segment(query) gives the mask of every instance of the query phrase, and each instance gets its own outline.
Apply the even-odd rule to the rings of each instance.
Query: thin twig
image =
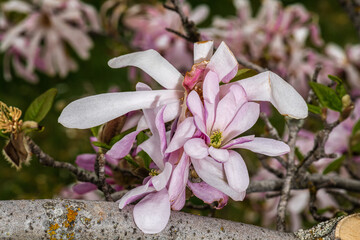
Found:
[[[315,68],[314,74],[313,75],[311,79],[311,82],[317,82],[318,78],[318,76],[322,68],[323,67],[319,64],[317,64]],[[310,88],[307,100],[308,103],[311,103],[316,97],[313,90],[311,89]]]
[[[360,199],[358,197],[354,197],[349,195],[346,193],[342,191],[336,190],[327,190],[327,192],[336,196],[340,196],[344,198],[346,200],[350,202],[356,206],[360,206]]]
[[[315,203],[316,201],[316,196],[317,190],[314,186],[310,186],[309,190],[310,194],[309,208],[310,212],[315,220],[321,222],[329,220],[330,218],[323,216],[319,214],[318,215],[318,210]]]
[[[103,191],[104,188],[106,192],[112,193],[116,191],[110,186],[110,185],[105,182],[105,184],[104,184],[98,180],[100,179],[93,173],[87,171],[83,169],[77,167],[69,163],[56,161],[50,156],[42,151],[42,149],[29,137],[27,137],[27,142],[31,152],[33,154],[38,158],[39,162],[43,165],[52,167],[65,169],[69,171],[74,174],[79,181],[88,182],[95,184],[98,188],[99,190]]]
[[[200,34],[194,22],[190,20],[189,19],[184,13],[183,11],[180,3],[179,0],[171,0],[173,7],[163,4],[164,8],[168,9],[177,13],[179,16],[181,20],[183,26],[186,33],[185,39],[189,41],[194,43],[200,41],[201,39]],[[173,30],[170,31],[178,35],[178,32]]]
[[[98,167],[98,172],[95,173],[97,174],[100,184],[101,182],[101,189],[104,194],[106,201],[113,201],[111,194],[106,187],[105,169],[105,161],[106,163],[105,157],[103,153],[98,153],[97,157]]]
[[[275,168],[271,167],[267,161],[268,157],[267,156],[259,155],[258,156],[258,157],[263,167],[271,173],[272,173],[279,178],[283,178],[284,176],[284,174],[279,170]]]
[[[287,171],[283,186],[282,185],[280,200],[278,205],[277,214],[277,230],[282,231],[286,230],[285,220],[286,214],[286,210],[290,194],[291,187],[294,177],[296,173],[295,158],[295,147],[297,134],[301,126],[302,122],[297,120],[288,120],[289,133],[289,137],[288,144],[290,148],[290,151],[288,155],[288,164]]]
[[[237,58],[238,63],[243,66],[247,68],[252,69],[258,72],[263,72],[267,71],[267,69],[260,66],[249,61],[244,58],[243,58],[239,57],[241,58]]]
[[[268,131],[271,137],[276,139],[277,140],[282,140],[279,135],[277,129],[273,126],[268,117],[266,114],[267,113],[261,112],[260,115],[261,119],[263,120]]]

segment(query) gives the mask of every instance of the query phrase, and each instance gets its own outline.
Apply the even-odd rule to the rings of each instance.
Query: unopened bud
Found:
[[[341,100],[342,100],[342,104],[344,110],[345,109],[351,105],[352,104],[351,97],[350,98],[349,94],[347,94],[343,96]]]
[[[102,127],[99,132],[99,141],[104,143],[109,144],[112,138],[119,134],[120,134],[121,131],[126,121],[126,115],[123,115],[108,122],[104,125]]]

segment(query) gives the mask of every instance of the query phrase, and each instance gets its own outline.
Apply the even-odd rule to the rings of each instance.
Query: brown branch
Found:
[[[273,126],[268,117],[266,114],[267,113],[262,112],[260,113],[260,117],[264,122],[266,127],[271,137],[276,139],[277,140],[282,140],[279,135],[277,129]]]
[[[179,16],[181,20],[183,26],[186,33],[185,39],[189,41],[194,43],[200,41],[201,39],[200,34],[194,22],[190,20],[189,19],[184,13],[181,7],[179,0],[171,0],[173,7],[163,4],[164,8],[176,12]],[[178,36],[177,31],[171,30],[171,32],[176,33]]]
[[[290,194],[292,182],[296,173],[295,158],[295,147],[297,134],[303,121],[293,120],[288,120],[289,133],[289,137],[288,144],[290,148],[290,151],[288,155],[288,163],[286,175],[283,186],[282,185],[280,200],[278,205],[277,214],[277,229],[280,231],[286,231],[285,219],[286,215],[286,210]]]
[[[279,170],[270,166],[267,161],[268,157],[267,156],[259,155],[258,156],[258,157],[262,165],[265,169],[279,178],[283,178],[284,176],[284,174]]]
[[[316,196],[317,190],[314,186],[310,186],[309,191],[310,191],[310,195],[309,208],[310,212],[314,219],[315,220],[320,222],[329,220],[329,218],[318,214],[318,210],[315,203],[316,201]]]
[[[109,185],[105,181],[104,185],[95,174],[87,171],[83,169],[77,167],[69,163],[56,161],[50,156],[42,151],[42,149],[29,137],[26,138],[29,147],[32,154],[36,156],[41,164],[47,166],[57,168],[65,169],[69,171],[74,174],[79,181],[88,182],[95,184],[101,192],[104,188],[106,192],[112,193],[116,191]]]
[[[318,78],[318,76],[322,68],[323,67],[319,64],[317,64],[315,68],[314,74],[313,75],[311,79],[311,82],[317,82]],[[310,88],[307,100],[308,103],[311,103],[316,97],[313,90],[311,89],[313,88]]]
[[[268,70],[267,69],[260,66],[249,61],[244,58],[240,58],[242,57],[238,58],[237,59],[238,63],[243,66],[247,68],[252,69],[260,73],[260,72],[264,72]]]
[[[111,194],[113,192],[109,192],[107,187],[106,187],[105,168],[105,161],[106,163],[105,157],[103,153],[98,153],[97,156],[96,162],[98,166],[98,167],[94,169],[98,171],[95,172],[98,177],[99,181],[101,184],[101,190],[104,194],[106,201],[113,201]]]
[[[351,203],[356,206],[360,206],[360,199],[357,197],[355,197],[351,196],[344,192],[339,190],[327,190],[327,192],[336,196],[340,196],[343,197],[343,198]]]

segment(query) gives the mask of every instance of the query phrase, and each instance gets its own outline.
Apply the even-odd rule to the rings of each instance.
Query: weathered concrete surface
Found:
[[[296,239],[292,233],[282,233],[250,225],[212,218],[205,217],[179,212],[172,212],[170,221],[164,231],[158,234],[152,235],[145,235],[138,229],[134,223],[132,215],[132,206],[120,211],[117,203],[98,201],[64,200],[19,200],[17,201],[0,201],[0,238],[3,239],[234,239],[239,240],[252,239],[279,239],[283,240],[292,239]]]

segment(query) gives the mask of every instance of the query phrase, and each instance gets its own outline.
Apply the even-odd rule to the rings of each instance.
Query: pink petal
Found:
[[[250,135],[248,136],[240,137],[233,140],[232,140],[226,144],[226,145],[221,148],[225,148],[224,149],[230,148],[234,145],[243,143],[251,141],[253,141],[255,137],[255,135]]]
[[[190,111],[193,115],[198,117],[201,122],[205,123],[204,112],[204,107],[202,102],[197,92],[195,91],[191,91],[187,98],[186,103],[187,101],[187,105]]]
[[[149,181],[144,185],[142,185],[133,189],[128,192],[118,201],[119,203],[119,208],[122,209],[128,204],[137,200],[141,198],[145,195],[156,190],[155,189],[154,187],[149,187],[150,181]]]
[[[246,192],[239,192],[230,187],[227,182],[225,174],[222,163],[219,163],[209,157],[204,158],[206,159],[199,159],[191,158],[192,163],[196,172],[201,179],[208,184],[213,187],[219,190],[229,196],[236,201],[243,200],[245,196]]]
[[[186,200],[186,189],[184,188],[182,193],[175,199],[175,201],[171,203],[171,209],[175,211],[179,211],[184,207]]]
[[[134,220],[136,224],[144,233],[149,234],[153,234],[161,232],[166,226],[169,220],[170,216],[170,206],[169,197],[166,189],[161,190],[161,191],[149,194],[140,201],[134,208],[133,212],[134,216]]]
[[[228,200],[228,196],[204,182],[197,183],[193,183],[189,181],[188,180],[188,185],[194,195],[208,204],[212,204],[213,202],[217,202],[218,205],[214,208],[219,209],[223,208],[227,204]]]
[[[221,149],[215,148],[211,146],[210,146],[208,150],[210,156],[215,160],[219,162],[224,162],[228,161],[229,157],[229,151],[226,149]]]
[[[222,42],[210,60],[207,66],[207,68],[213,71],[218,75],[220,80],[226,83],[232,79],[236,74],[238,66],[238,63],[235,57],[224,42]]]
[[[269,156],[279,156],[288,153],[290,150],[289,146],[283,142],[272,139],[266,138],[257,137],[252,141],[246,142],[239,144],[237,144],[230,147],[233,148],[242,148],[247,149],[254,152],[263,154]]]
[[[246,98],[246,94],[243,88],[241,87],[236,86],[231,86],[228,93],[222,98],[218,104],[216,111],[216,118],[213,126],[213,130],[218,130],[222,131],[226,128],[236,115],[238,111],[247,100]]]
[[[107,157],[109,157],[113,159],[121,159],[127,155],[128,155],[135,141],[136,137],[139,133],[139,131],[135,131],[135,132],[130,133],[122,138],[121,140],[115,143],[112,147],[105,155]]]
[[[242,192],[246,190],[249,184],[249,177],[247,168],[245,163],[240,154],[234,151],[229,151],[230,156],[228,161],[224,163],[224,168],[227,179],[229,185],[238,192]]]
[[[203,139],[198,138],[194,138],[187,141],[184,146],[184,150],[186,154],[192,158],[201,159],[206,158],[204,157],[208,156],[208,147],[205,143]]]
[[[164,156],[162,152],[160,151],[159,146],[159,139],[155,136],[151,136],[150,138],[139,145],[138,148],[139,148],[145,151],[150,157],[159,169],[163,170],[164,168]]]
[[[252,102],[246,102],[239,110],[232,121],[223,132],[224,139],[224,143],[226,143],[235,137],[241,134],[251,128],[256,122],[259,117],[260,109],[260,108],[259,104]]]
[[[128,66],[134,66],[140,68],[148,74],[156,81],[161,85],[167,89],[182,89],[181,84],[184,78],[183,77],[174,66],[173,66],[164,58],[160,54],[154,50],[151,49],[146,51],[140,52],[132,53],[114,58],[109,61],[108,65],[113,68],[120,68]]]
[[[155,123],[156,129],[158,133],[160,142],[160,147],[162,154],[163,152],[164,154],[167,147],[167,145],[166,130],[164,120],[164,111],[166,107],[167,106],[163,106],[158,112],[155,119]]]
[[[94,171],[94,167],[96,159],[96,154],[81,154],[77,156],[76,159],[75,163],[80,167],[86,170],[90,171]]]
[[[91,183],[85,182],[83,183],[79,183],[73,186],[73,191],[78,194],[84,194],[92,191],[97,190],[97,186]]]
[[[171,90],[158,90],[154,91],[140,91],[132,92],[108,93],[82,98],[71,103],[63,110],[58,120],[63,125],[70,128],[76,128],[85,129],[100,125],[127,113],[131,111],[142,109],[153,108],[166,104],[177,103],[183,95],[183,91]]]
[[[210,60],[210,59],[213,54],[213,41],[206,41],[202,42],[196,42],[194,45],[194,64],[199,63],[205,60]]]
[[[212,129],[215,118],[215,116],[217,105],[219,101],[219,80],[217,74],[211,71],[209,71],[205,77],[203,85],[203,93],[204,103],[206,114],[206,121],[207,133],[209,133]]]
[[[166,162],[165,165],[164,170],[158,175],[151,178],[151,182],[154,187],[156,191],[159,191],[163,189],[167,184],[171,175],[172,171],[172,165],[168,162]]]
[[[174,135],[169,144],[168,148],[166,149],[166,153],[174,152],[175,151],[184,146],[185,142],[188,140],[194,135],[196,128],[193,121],[194,121],[193,117],[188,117],[182,122],[180,124],[177,128]]]
[[[168,189],[169,197],[171,203],[172,203],[178,199],[182,194],[185,190],[189,172],[189,168],[190,164],[189,157],[184,153],[183,153],[179,162],[175,168],[172,174]]]

